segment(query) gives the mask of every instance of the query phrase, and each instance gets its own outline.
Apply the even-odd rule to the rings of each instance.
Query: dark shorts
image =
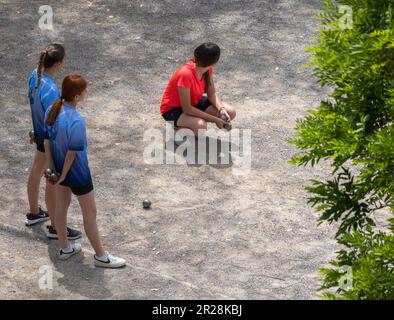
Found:
[[[39,152],[45,152],[44,144],[44,140],[40,141],[41,140],[36,140],[35,143],[36,143],[36,147]]]
[[[87,194],[93,190],[93,185],[92,183],[86,186],[77,187],[73,187],[66,185],[62,184],[65,182],[61,182],[63,183],[59,183],[62,185],[70,188],[73,194],[77,196],[81,196]]]
[[[183,111],[182,107],[174,107],[174,108],[162,114],[162,117],[167,121],[173,122],[175,126],[177,126],[177,122]],[[211,104],[208,98],[209,97],[203,96],[195,107],[202,111],[205,111]]]

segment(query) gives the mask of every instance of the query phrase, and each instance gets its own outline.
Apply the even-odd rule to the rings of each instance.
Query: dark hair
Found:
[[[65,50],[63,46],[59,44],[51,44],[47,46],[45,50],[41,52],[39,60],[37,67],[37,79],[35,89],[37,89],[40,83],[42,74],[42,68],[49,68],[53,66],[55,64],[62,61],[64,59],[65,55]]]
[[[207,42],[198,46],[194,51],[194,60],[198,67],[207,67],[212,65],[218,62],[220,57],[220,50],[219,46],[214,43],[208,42]],[[205,91],[207,91],[207,89],[210,85],[211,83],[211,79],[210,75],[209,70],[204,73],[204,75],[206,82],[206,87]]]
[[[61,110],[62,102],[65,101],[73,101],[76,95],[81,94],[87,87],[88,83],[85,77],[81,75],[75,74],[70,74],[65,77],[62,83],[62,92],[61,97],[54,102],[50,110],[47,118],[45,123],[51,127],[55,122],[57,117]]]

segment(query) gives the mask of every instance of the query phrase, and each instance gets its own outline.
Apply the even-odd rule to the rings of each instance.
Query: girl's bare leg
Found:
[[[56,199],[55,222],[55,226],[59,241],[60,247],[63,249],[68,247],[69,243],[67,237],[67,213],[70,203],[71,196],[71,192],[70,188],[59,185],[55,185]]]
[[[39,198],[39,192],[40,182],[45,169],[46,161],[45,157],[45,153],[36,150],[36,152],[28,180],[27,187],[28,198],[30,213],[37,214],[39,213],[39,206],[38,202]],[[46,189],[45,198],[48,211],[51,221],[51,225],[54,226],[54,220],[55,202],[56,204],[55,195],[55,191],[53,187],[47,185]]]
[[[97,225],[96,219],[97,211],[95,201],[95,195],[93,190],[87,194],[81,196],[77,196],[82,212],[83,216],[84,226],[85,232],[94,250],[95,250],[96,256],[103,256],[105,252],[104,251],[102,243],[100,238],[99,231]]]
[[[196,117],[191,116],[184,113],[182,113],[177,122],[177,127],[187,128],[191,129],[196,136],[198,135],[198,130],[206,130],[207,128],[207,122],[203,119]]]

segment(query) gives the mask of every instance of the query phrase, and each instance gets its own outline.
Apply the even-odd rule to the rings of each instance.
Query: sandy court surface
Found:
[[[325,92],[316,85],[310,71],[302,68],[309,58],[303,49],[312,43],[309,38],[318,24],[312,17],[320,7],[320,0],[176,1],[65,1],[46,1],[54,9],[54,32],[42,31],[38,28],[38,7],[43,4],[36,1],[8,1],[0,0],[0,64],[3,76],[0,85],[0,253],[3,264],[0,273],[0,298],[65,298],[88,299],[100,298],[161,299],[315,299],[318,286],[317,271],[335,256],[334,227],[324,225],[317,227],[316,215],[307,203],[307,193],[303,188],[311,178],[329,178],[328,166],[320,165],[314,169],[293,166],[286,163],[297,150],[286,142],[293,136],[296,120],[325,97]],[[123,270],[100,270],[93,267],[92,250],[86,238],[82,240],[84,254],[64,262],[56,261],[57,243],[48,241],[43,234],[44,226],[28,228],[23,225],[27,209],[26,183],[34,148],[26,143],[31,121],[26,92],[27,76],[35,65],[40,50],[52,41],[64,43],[67,57],[63,73],[57,79],[58,84],[66,73],[75,72],[84,73],[90,82],[89,97],[79,109],[88,122],[89,160],[96,190],[99,224],[107,250],[127,259],[129,265]],[[234,176],[233,165],[149,165],[144,162],[143,153],[147,143],[143,141],[144,132],[150,128],[165,129],[159,113],[161,96],[169,78],[178,66],[191,58],[194,47],[207,40],[215,42],[222,48],[221,61],[214,75],[216,86],[223,100],[234,105],[237,111],[234,128],[251,129],[251,171],[247,174]],[[50,265],[53,271],[53,290],[41,290],[38,285],[39,267]],[[81,214],[75,198],[69,210],[70,225],[83,229]],[[142,209],[142,198],[149,196],[153,203],[151,211]]]

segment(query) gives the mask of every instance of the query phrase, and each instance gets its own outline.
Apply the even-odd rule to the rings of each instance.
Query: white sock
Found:
[[[62,249],[61,248],[62,252],[67,253],[71,253],[73,250],[73,248],[70,243],[69,246],[66,248]]]
[[[96,254],[96,259],[100,260],[104,262],[108,260],[108,254],[107,252],[103,252],[105,253],[101,256],[97,256]]]

